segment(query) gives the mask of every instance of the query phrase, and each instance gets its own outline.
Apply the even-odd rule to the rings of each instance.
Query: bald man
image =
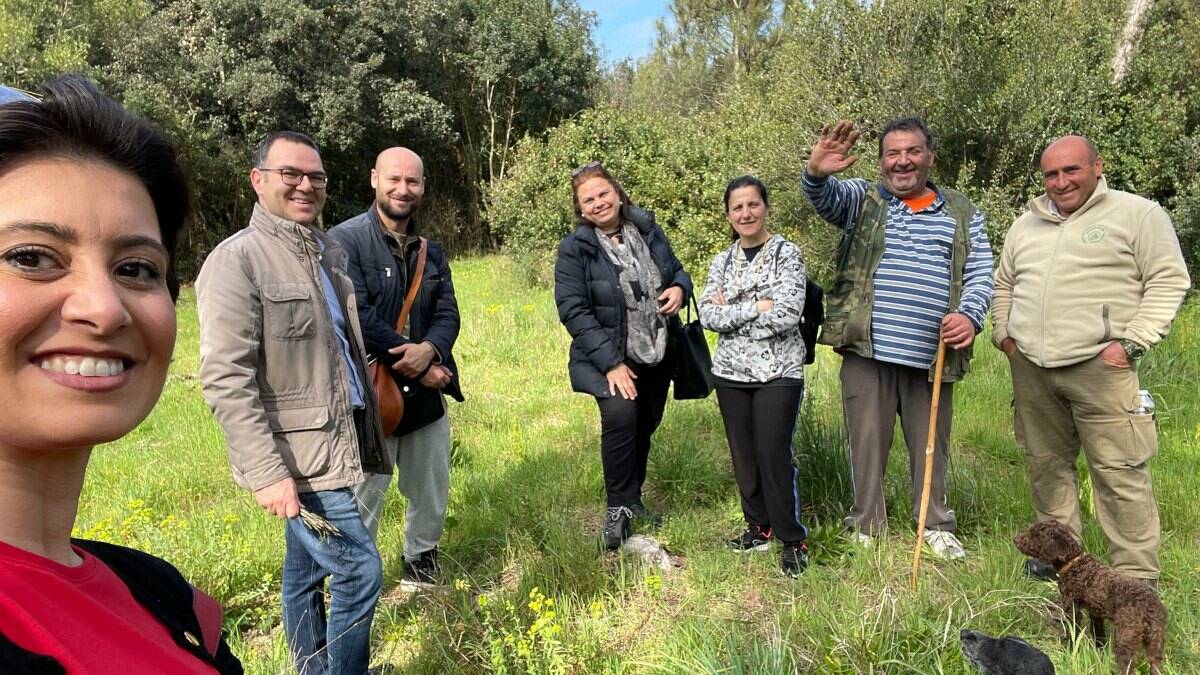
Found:
[[[450,428],[443,393],[462,401],[452,349],[459,331],[459,313],[447,258],[440,245],[417,236],[416,216],[426,188],[423,161],[408,148],[394,147],[381,151],[369,176],[376,198],[367,211],[336,226],[329,232],[349,253],[349,274],[355,287],[359,319],[368,353],[390,366],[405,397],[405,415],[399,427],[386,440],[387,451],[397,469],[399,490],[406,498],[402,585],[427,588],[440,583],[440,569],[437,560],[438,544],[444,529],[449,485]],[[391,474],[370,475],[357,489],[361,514],[372,535],[376,535]],[[405,325],[397,325],[407,293],[416,281],[416,270],[424,257],[420,285]]]
[[[1033,200],[1008,232],[995,276],[992,340],[1009,357],[1014,391],[1014,425],[1017,441],[1026,453],[1033,503],[1039,520],[1056,520],[1082,540],[1075,462],[1082,446],[1093,485],[1096,516],[1105,535],[1114,568],[1157,585],[1160,527],[1147,464],[1158,448],[1153,415],[1139,409],[1137,359],[1165,337],[1190,283],[1178,240],[1167,213],[1157,203],[1107,186],[1101,157],[1088,138],[1067,135],[1049,144],[1040,158],[1045,194]],[[1026,571],[1037,578],[1055,579],[1055,570],[1027,560]]]

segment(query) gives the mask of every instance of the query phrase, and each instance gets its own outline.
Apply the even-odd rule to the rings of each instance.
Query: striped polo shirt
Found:
[[[935,359],[942,317],[950,311],[960,312],[968,317],[977,330],[981,330],[993,294],[992,253],[985,231],[983,214],[977,211],[969,226],[970,244],[964,272],[964,285],[958,308],[949,308],[950,265],[956,224],[951,214],[946,210],[944,195],[930,182],[937,196],[931,205],[915,213],[900,199],[888,192],[880,183],[877,188],[888,204],[884,252],[875,274],[871,336],[874,358],[880,361],[918,368],[928,368]],[[821,217],[849,234],[855,227],[871,184],[862,179],[815,178],[805,172],[802,181],[805,194]]]

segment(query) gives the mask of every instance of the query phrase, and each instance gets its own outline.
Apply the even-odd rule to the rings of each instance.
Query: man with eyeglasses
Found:
[[[349,271],[356,287],[359,316],[368,352],[390,366],[400,386],[408,391],[403,419],[386,441],[389,458],[396,466],[398,488],[406,499],[401,586],[423,590],[442,583],[437,548],[445,527],[449,485],[451,434],[442,393],[463,401],[452,351],[459,332],[459,313],[447,256],[438,244],[418,237],[416,216],[427,186],[421,157],[407,148],[393,147],[381,151],[369,176],[376,198],[367,211],[334,227],[329,234],[349,252]],[[391,475],[377,474],[368,478],[358,490],[362,515],[372,533],[377,533]],[[397,326],[405,299],[415,284],[417,292],[405,325]]]
[[[252,491],[260,507],[285,520],[285,551],[282,581],[284,630],[291,654],[301,675],[367,673],[370,629],[382,581],[381,560],[372,537],[360,517],[353,490],[371,473],[391,474],[368,370],[346,251],[316,227],[329,185],[315,141],[299,132],[281,131],[269,134],[256,148],[250,182],[258,197],[248,226],[218,245],[206,258],[195,285],[200,323],[201,377],[204,395],[224,431],[235,482]],[[336,533],[317,533],[299,515],[319,515],[338,529]],[[328,612],[323,594],[326,577],[330,579]]]

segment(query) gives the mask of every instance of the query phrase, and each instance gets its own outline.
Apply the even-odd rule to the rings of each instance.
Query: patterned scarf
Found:
[[[661,362],[665,355],[667,340],[667,322],[665,317],[659,313],[657,299],[662,291],[661,275],[650,254],[648,247],[635,227],[627,223],[622,226],[619,243],[596,229],[596,234],[601,246],[619,272],[619,283],[627,310],[627,336],[626,351],[629,358],[637,363],[652,365]]]

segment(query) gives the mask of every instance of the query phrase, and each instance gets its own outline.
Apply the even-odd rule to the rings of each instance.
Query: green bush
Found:
[[[660,119],[609,109],[594,109],[554,129],[545,141],[528,139],[519,144],[513,168],[489,195],[489,216],[493,229],[503,235],[508,251],[520,260],[531,280],[543,283],[550,281],[557,243],[573,229],[571,170],[596,159],[602,161],[637,205],[653,211],[685,266],[695,274],[697,262],[728,239],[719,204],[726,176],[720,155],[708,151],[711,142],[703,138],[700,128],[684,118]]]
[[[828,281],[838,231],[819,222],[801,192],[798,177],[822,123],[842,118],[855,120],[864,134],[857,149],[862,159],[846,175],[876,178],[877,129],[894,116],[923,115],[936,135],[938,157],[931,174],[934,182],[966,192],[988,216],[988,231],[997,254],[1011,222],[1042,189],[1038,168],[1039,153],[1053,138],[1073,132],[1090,136],[1104,157],[1109,185],[1155,199],[1171,211],[1194,277],[1200,258],[1200,92],[1195,80],[1200,61],[1200,7],[1189,0],[1159,0],[1148,15],[1127,78],[1115,83],[1111,65],[1129,4],[1124,0],[953,0],[941,3],[901,0],[884,3],[819,0],[788,7],[780,41],[760,70],[729,81],[699,105],[681,105],[669,92],[705,90],[712,82],[667,87],[660,99],[644,95],[646,88],[692,74],[685,68],[670,73],[669,60],[650,60],[628,85],[637,97],[610,93],[611,101],[537,138],[524,141],[507,176],[489,195],[488,216],[509,250],[525,262],[533,280],[546,281],[556,242],[571,229],[569,169],[596,158],[605,161],[635,201],[656,211],[682,261],[699,281],[711,257],[728,242],[720,200],[725,182],[746,172],[761,177],[771,190],[771,228],[802,245],[811,275]]]

